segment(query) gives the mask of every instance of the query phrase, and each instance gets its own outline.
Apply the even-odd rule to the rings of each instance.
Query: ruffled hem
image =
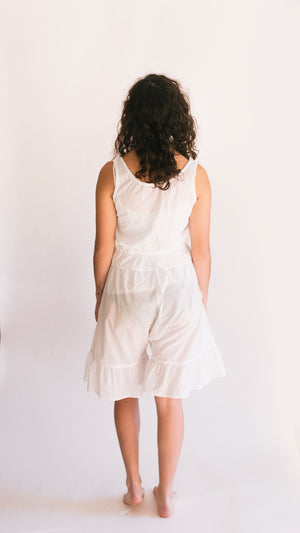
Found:
[[[115,401],[128,397],[132,397],[136,398],[142,396],[143,390],[143,378],[148,356],[146,356],[135,363],[130,365],[107,365],[99,364],[94,356],[94,354],[91,350],[88,354],[85,367],[83,380],[87,382],[86,391],[97,395],[101,399]]]
[[[200,389],[217,377],[222,377],[226,376],[226,372],[220,352],[216,345],[212,344],[198,357],[184,363],[165,362],[152,357],[148,359],[145,371],[145,377],[143,385],[143,389],[144,393],[149,393],[153,395],[174,398],[185,398],[189,397],[192,390]]]
[[[226,376],[226,372],[220,352],[217,346],[214,344],[209,346],[200,356],[184,363],[165,362],[146,355],[136,363],[130,365],[106,366],[97,362],[91,350],[88,355],[84,372],[84,379],[87,383],[86,390],[97,395],[100,399],[115,401],[129,397],[140,398],[144,393],[159,396],[173,398],[188,398],[192,390],[198,390],[216,378]]]

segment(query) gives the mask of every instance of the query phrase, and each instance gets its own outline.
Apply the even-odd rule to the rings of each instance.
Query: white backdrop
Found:
[[[214,533],[297,533],[300,525],[300,488],[299,299],[299,122],[299,38],[300,2],[296,0],[202,0],[137,2],[1,0],[1,58],[1,349],[0,356],[1,416],[1,528],[5,533],[47,531],[95,532],[101,530],[152,531],[153,526],[173,531],[196,530]],[[92,257],[95,227],[95,186],[100,168],[110,159],[125,96],[137,78],[153,72],[177,78],[190,97],[192,112],[197,121],[199,156],[210,177],[212,192],[211,243],[212,267],[208,304],[208,317],[224,359],[227,377],[217,379],[184,400],[185,438],[174,487],[180,497],[173,518],[158,522],[152,488],[157,481],[156,415],[153,397],[145,395],[141,400],[141,473],[146,493],[144,505],[130,509],[120,499],[125,490],[125,474],[113,421],[113,405],[86,392],[82,376],[95,325]]]

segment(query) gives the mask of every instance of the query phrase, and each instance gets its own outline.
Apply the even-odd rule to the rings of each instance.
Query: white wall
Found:
[[[1,194],[1,350],[0,367],[3,488],[33,489],[49,494],[69,489],[81,493],[84,474],[91,492],[101,476],[108,476],[105,459],[108,449],[116,477],[123,471],[112,419],[112,405],[86,393],[82,375],[95,324],[92,258],[94,239],[94,192],[99,169],[111,157],[124,97],[136,78],[155,71],[178,79],[190,96],[192,111],[199,125],[198,142],[202,163],[210,177],[213,195],[211,237],[212,261],[208,314],[227,369],[227,378],[217,380],[185,400],[186,432],[182,463],[178,478],[188,471],[187,454],[218,469],[222,466],[236,476],[250,472],[255,458],[263,456],[293,463],[300,448],[299,379],[299,166],[299,2],[295,0],[209,1],[160,1],[145,2],[49,1],[1,1]],[[142,432],[141,454],[147,471],[146,454],[156,454],[154,403],[148,396],[141,400]]]

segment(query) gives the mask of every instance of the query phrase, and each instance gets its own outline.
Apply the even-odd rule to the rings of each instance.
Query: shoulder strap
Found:
[[[198,157],[195,158],[197,159],[192,160],[188,163],[188,167],[184,170],[183,175],[184,173],[184,181],[186,184],[188,191],[188,195],[193,206],[197,199],[196,190],[195,178],[196,176],[197,167],[199,163]]]
[[[113,159],[113,174],[114,184],[115,186],[113,196],[113,200],[115,200],[117,193],[118,190],[122,181],[122,177],[124,174],[123,168],[120,161],[120,156],[118,153]]]

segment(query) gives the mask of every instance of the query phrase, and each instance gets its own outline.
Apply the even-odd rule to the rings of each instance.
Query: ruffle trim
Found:
[[[201,356],[182,364],[162,361],[146,355],[136,363],[130,365],[106,366],[97,362],[92,351],[88,354],[84,372],[84,379],[87,383],[86,390],[97,395],[100,399],[115,401],[128,397],[140,398],[144,393],[159,396],[173,398],[188,398],[192,390],[200,389],[217,377],[224,377],[226,373],[221,355],[217,346],[213,344],[204,351]]]
[[[148,359],[145,371],[144,377],[143,389],[144,393],[149,393],[153,395],[174,398],[185,398],[189,397],[192,390],[200,389],[217,377],[222,377],[226,376],[226,372],[220,352],[216,345],[212,344],[199,356],[183,364],[160,361],[152,357]]]
[[[140,397],[143,393],[143,378],[148,355],[141,359],[136,363],[129,365],[120,365],[116,366],[99,364],[94,356],[94,352],[90,351],[87,357],[83,378],[87,383],[86,391],[99,395],[101,399],[114,401],[128,397]]]

